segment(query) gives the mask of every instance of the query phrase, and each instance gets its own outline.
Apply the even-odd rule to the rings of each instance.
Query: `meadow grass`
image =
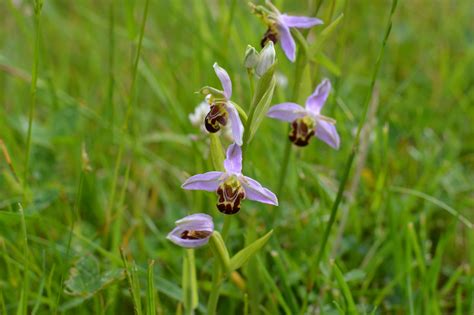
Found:
[[[197,313],[206,313],[206,303],[213,286],[211,253],[207,247],[189,253],[165,239],[175,220],[194,212],[212,213],[219,228],[225,220],[215,208],[214,194],[184,191],[179,187],[188,176],[213,169],[206,140],[194,140],[201,131],[189,123],[188,115],[203,98],[195,92],[205,85],[219,86],[212,67],[215,61],[228,70],[234,85],[234,100],[247,110],[251,101],[250,85],[242,63],[247,43],[257,47],[266,28],[250,11],[245,0],[174,1],[45,1],[40,12],[29,1],[3,0],[0,7],[0,314],[182,314],[185,304],[197,304]],[[323,77],[331,78],[334,88],[323,113],[336,118],[342,146],[337,151],[314,139],[305,149],[293,148],[287,157],[289,164],[281,181],[287,143],[287,124],[266,118],[244,154],[244,172],[279,193],[280,207],[271,207],[247,201],[224,235],[232,253],[274,228],[273,236],[262,252],[222,285],[217,314],[474,314],[474,112],[474,38],[472,30],[474,15],[470,1],[399,1],[391,31],[371,94],[372,80],[392,5],[390,1],[279,1],[273,1],[283,11],[306,16],[316,12],[327,24],[340,19],[331,34],[324,39],[324,26],[314,28],[308,35],[309,41],[325,39],[312,67],[316,75],[302,80],[277,46],[278,72],[289,80],[287,85],[278,84],[272,104],[293,100],[301,104]],[[337,212],[331,210],[360,126],[361,137]],[[182,272],[196,272],[198,283],[182,283]],[[196,262],[196,270],[183,268],[183,262]]]

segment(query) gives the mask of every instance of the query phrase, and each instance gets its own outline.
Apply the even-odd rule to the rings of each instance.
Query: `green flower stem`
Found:
[[[194,250],[192,249],[186,249],[186,253],[183,262],[183,271],[182,278],[183,296],[185,312],[186,315],[190,315],[194,314],[194,310],[198,304],[197,282],[195,265]]]
[[[230,265],[230,257],[225,244],[224,240],[222,236],[218,231],[214,231],[212,236],[211,236],[209,240],[209,244],[213,253],[214,257],[218,258],[218,262],[219,261],[223,271],[227,274],[230,269],[229,267]]]
[[[228,235],[230,229],[232,216],[230,215],[225,215],[224,218],[224,222],[222,232],[222,237],[224,241],[225,241]]]
[[[212,286],[211,291],[208,302],[208,314],[216,314],[216,310],[219,297],[219,293],[221,285],[228,274],[230,269],[230,258],[223,238],[218,231],[214,231],[209,241],[209,246],[210,246],[214,256],[214,269],[212,277]],[[225,217],[229,217],[229,219],[224,220],[224,224],[230,221],[230,215]]]
[[[311,289],[313,285],[314,275],[323,257],[331,229],[335,221],[338,209],[342,199],[344,190],[351,168],[354,159],[358,151],[360,139],[361,131],[366,119],[369,104],[373,91],[376,79],[379,71],[380,65],[385,49],[386,45],[392,26],[392,17],[395,11],[397,4],[397,0],[393,0],[391,9],[387,24],[386,30],[372,76],[371,83],[364,102],[362,119],[359,123],[355,139],[349,156],[347,160],[342,179],[341,179],[336,198],[332,207],[329,221],[324,232],[322,241],[318,252],[315,252],[318,256],[313,256],[310,261],[311,270],[309,276],[309,284],[308,288]]]
[[[214,265],[212,279],[212,284],[211,291],[208,302],[207,313],[209,315],[215,315],[216,313],[217,306],[219,297],[219,293],[221,282],[221,269],[220,264],[217,257],[215,257],[214,260]]]
[[[283,188],[285,181],[287,171],[292,150],[292,143],[287,138],[286,142],[285,147],[283,155],[282,164],[281,166],[279,180],[277,188],[277,196],[281,196],[282,192],[283,192]],[[291,128],[290,126],[288,130]]]

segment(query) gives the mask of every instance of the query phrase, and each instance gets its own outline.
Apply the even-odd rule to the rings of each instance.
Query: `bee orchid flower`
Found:
[[[313,93],[307,99],[305,108],[295,103],[288,102],[279,104],[271,107],[267,114],[268,117],[284,121],[291,122],[291,130],[288,138],[296,145],[301,146],[306,146],[313,135],[314,135],[335,149],[339,149],[340,139],[335,126],[335,120],[320,114],[328,96],[332,85],[328,79],[324,79],[317,87]]]
[[[230,100],[232,93],[232,82],[226,70],[221,68],[216,62],[213,67],[222,85],[223,91],[212,89],[207,87],[202,89],[201,91],[212,91],[213,93],[207,94],[206,99],[210,106],[210,110],[206,116],[204,122],[206,130],[211,133],[215,133],[221,129],[221,127],[226,126],[230,119],[233,138],[238,145],[242,145],[242,141],[244,128],[236,108]]]
[[[175,222],[176,226],[168,235],[167,239],[179,246],[186,248],[196,248],[207,244],[214,230],[214,224],[211,216],[201,213],[189,215]]]
[[[261,42],[262,48],[270,40],[276,44],[280,39],[282,49],[287,57],[292,62],[294,62],[296,58],[296,45],[290,30],[292,28],[310,28],[317,25],[323,24],[323,21],[317,18],[302,16],[293,16],[282,13],[269,1],[265,2],[271,10],[268,14],[265,19],[268,29]]]
[[[240,209],[241,201],[247,199],[273,205],[278,205],[278,201],[276,195],[268,189],[264,187],[255,180],[242,174],[242,148],[235,143],[228,147],[224,164],[225,172],[213,171],[202,174],[195,175],[187,179],[181,187],[188,190],[195,190],[214,191],[218,194],[217,207],[223,214],[236,214]]]

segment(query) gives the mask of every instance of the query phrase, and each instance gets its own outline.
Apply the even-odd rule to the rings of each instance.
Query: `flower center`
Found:
[[[242,200],[246,198],[245,192],[239,180],[235,176],[231,176],[225,180],[222,184],[220,184],[217,190],[218,199],[217,203],[217,207],[222,213],[227,214],[233,214],[237,213],[240,209],[240,204]]]
[[[274,43],[272,44],[277,44],[279,37],[279,33],[278,31],[275,23],[271,24],[270,24],[260,43],[262,48],[264,48],[268,41],[272,41]]]
[[[206,115],[205,120],[205,126],[207,131],[211,133],[215,133],[221,129],[221,126],[225,126],[227,124],[228,118],[228,114],[224,103],[215,103],[210,106],[210,110],[208,114]]]
[[[315,131],[314,130],[316,125],[315,121],[312,117],[308,116],[303,116],[305,117],[298,118],[291,123],[291,129],[289,134],[289,138],[291,142],[298,146],[304,146],[308,145],[310,138],[314,135]]]
[[[203,239],[209,236],[212,232],[208,231],[190,230],[184,230],[180,235],[181,239],[193,240],[202,239]]]

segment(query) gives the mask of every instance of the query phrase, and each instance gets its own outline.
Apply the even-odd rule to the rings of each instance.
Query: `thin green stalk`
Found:
[[[33,63],[33,67],[31,71],[31,88],[30,86],[31,100],[30,107],[28,115],[28,129],[26,139],[25,161],[25,165],[23,171],[23,192],[25,198],[28,185],[28,171],[30,160],[31,139],[31,135],[33,127],[33,117],[35,113],[37,98],[38,69],[39,62],[40,46],[40,21],[41,9],[43,5],[42,0],[35,0],[34,5],[34,20],[35,30],[34,41]]]
[[[220,280],[222,272],[221,271],[221,267],[217,257],[215,257],[214,260],[214,265],[212,279],[212,284],[211,291],[208,302],[207,313],[209,315],[215,315],[216,313],[219,296],[219,293],[221,280]]]
[[[354,301],[352,294],[348,285],[340,269],[335,261],[331,261],[332,267],[332,271],[333,271],[340,288],[346,301],[347,306],[346,313],[347,314],[358,314],[357,308]]]
[[[18,210],[20,214],[21,220],[21,224],[23,240],[24,244],[23,253],[25,264],[24,262],[24,267],[23,284],[21,293],[20,302],[18,307],[17,314],[28,314],[27,307],[28,296],[29,284],[29,267],[30,269],[29,262],[30,260],[29,253],[28,236],[26,222],[23,208],[21,204],[22,203],[18,203]]]
[[[190,315],[194,314],[194,311],[198,304],[197,284],[195,264],[194,253],[194,249],[187,249],[185,255],[183,259],[182,287],[183,293],[183,298],[185,313],[186,315]]]
[[[364,102],[362,118],[359,123],[355,139],[349,157],[348,157],[341,181],[338,190],[337,195],[332,207],[329,221],[326,226],[317,256],[313,256],[310,261],[311,271],[309,277],[309,288],[311,289],[313,285],[315,271],[318,267],[323,257],[331,229],[335,221],[338,209],[342,199],[344,190],[351,168],[354,158],[358,151],[361,131],[365,122],[376,79],[377,78],[381,62],[392,26],[392,17],[395,11],[397,4],[397,0],[393,0],[391,9],[385,33],[372,76],[371,83]]]
[[[228,235],[230,229],[232,216],[230,215],[225,215],[224,217],[224,221],[222,231],[222,237],[224,240],[225,241]]]
[[[219,291],[222,284],[228,275],[230,271],[230,258],[225,244],[224,233],[228,233],[231,221],[231,216],[225,216],[223,231],[222,235],[217,231],[214,232],[210,239],[209,244],[213,253],[214,259],[214,265],[212,279],[212,284],[211,291],[208,302],[208,314],[215,314],[219,297]]]
[[[128,126],[128,122],[132,112],[133,108],[133,103],[135,96],[136,90],[135,86],[136,86],[137,71],[140,58],[141,51],[144,34],[147,19],[148,15],[149,4],[149,0],[146,0],[145,5],[144,12],[142,18],[142,22],[137,50],[133,66],[133,74],[130,95],[128,102],[127,110],[123,127],[124,132]]]
[[[132,265],[130,266],[127,259],[126,255],[124,252],[123,248],[121,248],[120,251],[121,256],[126,275],[129,285],[129,289],[132,299],[135,312],[136,315],[142,315],[141,295],[140,292],[141,292],[139,280],[137,274],[137,267],[134,261],[132,261]]]
[[[154,265],[155,261],[151,260],[148,264],[147,281],[147,315],[155,315],[156,313],[156,299],[154,281]]]
[[[74,214],[77,220],[80,220],[79,207],[82,196],[83,187],[85,172],[86,171],[83,166],[80,174],[79,183],[77,188],[76,195],[73,208]],[[66,263],[69,264],[70,251],[75,222],[73,217],[71,221],[70,226],[67,246],[66,251]],[[64,273],[62,273],[60,279],[60,290],[58,291],[58,295],[54,306],[54,310],[53,314],[57,314],[57,308],[60,304],[61,295],[63,291],[64,281]]]
[[[127,131],[129,118],[131,114],[133,106],[133,102],[135,98],[135,88],[141,51],[145,28],[147,17],[148,16],[149,0],[146,0],[145,5],[144,12],[142,18],[142,22],[137,50],[133,66],[132,75],[132,80],[128,102],[127,110],[124,122],[122,128],[122,132],[124,133]],[[105,231],[107,232],[109,229],[109,225],[111,222],[111,214],[114,204],[117,183],[121,161],[123,156],[124,146],[124,141],[122,140],[120,144],[115,165],[114,177],[112,182],[112,186],[110,194],[109,205],[106,210],[106,220]]]
[[[37,85],[39,60],[40,38],[40,17],[42,5],[42,0],[36,0],[34,3],[34,23],[35,27],[34,44],[34,53],[32,71],[31,88],[30,86],[31,97],[31,101],[29,109],[28,126],[26,146],[26,152],[23,179],[23,200],[25,204],[27,197],[28,178],[29,158],[30,154],[32,131],[32,124],[37,101]],[[29,286],[29,263],[30,259],[29,254],[28,235],[24,211],[22,205],[18,203],[21,220],[22,235],[24,244],[23,253],[25,262],[22,289],[20,297],[20,302],[17,310],[17,314],[28,314],[28,303],[27,305]]]
[[[414,300],[413,293],[412,284],[411,265],[413,260],[412,255],[412,250],[411,241],[409,238],[409,234],[408,237],[404,239],[405,243],[405,264],[406,272],[405,283],[407,299],[408,300],[409,312],[410,315],[414,315],[415,314],[414,305]]]
[[[283,192],[283,188],[285,181],[287,171],[292,150],[292,142],[287,139],[284,150],[282,164],[281,166],[279,180],[277,188],[277,196],[281,196],[282,192]],[[289,130],[292,127],[288,127]]]
[[[35,0],[34,5],[34,24],[35,26],[33,64],[32,69],[31,85],[30,89],[31,97],[31,101],[29,109],[28,124],[27,134],[25,163],[24,168],[23,181],[24,195],[26,198],[26,193],[28,185],[28,177],[29,161],[31,144],[32,130],[32,126],[37,100],[37,88],[38,72],[39,60],[40,38],[40,17],[42,6],[42,0]]]
[[[115,125],[114,121],[115,115],[115,110],[113,101],[114,93],[114,86],[115,82],[114,78],[115,56],[115,39],[114,35],[115,31],[114,30],[115,10],[114,5],[115,1],[111,1],[109,9],[109,40],[108,63],[109,69],[108,67],[109,75],[108,89],[107,102],[107,107],[106,111],[108,111],[109,115],[109,126],[113,134]]]
[[[323,4],[324,0],[321,0],[317,1],[317,4],[314,12],[312,16],[316,17],[320,9],[322,4]]]

